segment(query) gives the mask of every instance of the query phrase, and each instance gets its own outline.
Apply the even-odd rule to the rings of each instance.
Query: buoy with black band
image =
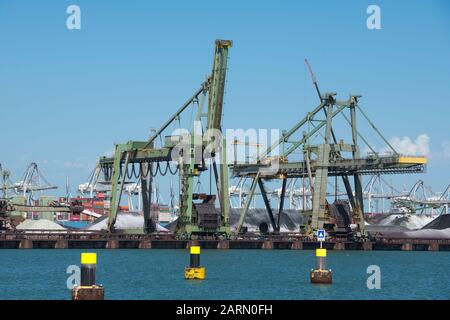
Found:
[[[185,268],[185,272],[184,273],[185,279],[190,280],[204,280],[205,278],[205,267],[201,266],[200,265],[200,247],[198,246],[191,246],[190,249],[190,266]]]
[[[72,300],[104,300],[104,288],[100,285],[96,285],[96,274],[97,258],[96,253],[81,253],[81,267],[80,286],[75,286],[72,290]]]

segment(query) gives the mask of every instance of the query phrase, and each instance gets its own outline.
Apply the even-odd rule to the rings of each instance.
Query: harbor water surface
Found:
[[[309,280],[309,272],[315,265],[314,250],[203,250],[201,254],[201,262],[206,268],[206,281],[186,281],[183,277],[184,268],[189,262],[189,254],[187,250],[101,250],[94,251],[64,250],[34,250],[0,250],[0,270],[2,277],[0,284],[0,299],[71,299],[71,292],[67,287],[67,279],[71,275],[65,272],[70,265],[80,265],[80,252],[97,252],[97,283],[105,286],[105,299],[323,299],[450,299],[450,252],[350,251],[328,251],[328,265],[333,271],[333,285],[310,285]],[[372,265],[378,265],[381,270],[381,289],[368,290],[367,283],[368,276],[367,268]]]

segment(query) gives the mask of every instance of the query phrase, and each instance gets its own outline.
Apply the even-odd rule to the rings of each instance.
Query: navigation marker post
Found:
[[[325,230],[319,229],[317,232],[317,239],[320,244],[320,248],[316,248],[316,269],[312,269],[310,272],[310,282],[313,284],[332,284],[332,273],[331,269],[326,269],[326,257],[327,253],[325,248],[323,248],[322,243],[326,240],[326,235]]]

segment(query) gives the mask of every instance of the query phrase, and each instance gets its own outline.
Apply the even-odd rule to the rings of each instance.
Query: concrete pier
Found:
[[[333,250],[345,250],[345,243],[341,242],[336,242],[333,247]]]
[[[263,242],[262,249],[270,250],[274,249],[274,244],[272,240],[266,240]]]
[[[227,240],[220,240],[217,245],[217,249],[229,249],[230,247],[229,241]]]
[[[294,241],[293,243],[292,241],[291,249],[294,250],[303,250],[303,242],[299,241]]]
[[[152,248],[152,244],[150,240],[144,240],[140,241],[139,245],[139,249],[150,249]]]
[[[55,242],[55,247],[53,248],[58,249],[67,249],[68,247],[68,241],[66,240],[60,239]]]
[[[194,246],[199,246],[199,241],[197,240],[191,240],[187,242],[186,245],[186,249],[189,249]]]
[[[413,249],[413,244],[411,243],[404,243],[401,248],[402,251],[412,251]]]
[[[119,247],[119,241],[116,239],[112,239],[114,240],[108,240],[107,245],[106,243],[106,248],[109,249],[118,249]]]
[[[146,235],[128,234],[106,235],[102,233],[86,232],[69,232],[59,233],[51,232],[34,234],[12,233],[0,233],[0,249],[106,249],[116,249],[120,248],[127,249],[187,249],[191,246],[200,246],[205,249],[250,249],[283,250],[314,250],[317,246],[317,242],[305,237],[281,235],[277,236],[272,235],[265,239],[253,236],[243,236],[224,240],[214,239],[184,240],[178,239],[173,235]],[[330,250],[363,250],[368,251],[372,250],[409,251],[450,251],[450,239],[435,240],[431,239],[389,239],[383,238],[362,242],[356,241],[354,242],[331,238],[323,244],[323,248]]]
[[[24,239],[20,241],[19,248],[22,249],[32,249],[33,247],[33,241],[28,239]]]

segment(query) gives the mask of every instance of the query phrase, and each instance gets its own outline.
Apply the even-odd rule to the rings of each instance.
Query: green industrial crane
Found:
[[[311,72],[314,84],[321,103],[289,130],[283,132],[282,137],[260,155],[255,163],[241,163],[231,165],[233,177],[250,178],[252,183],[244,204],[237,227],[237,232],[240,232],[257,186],[259,186],[270,221],[274,232],[280,232],[280,219],[283,209],[287,180],[299,178],[309,179],[311,188],[313,206],[306,232],[312,236],[316,230],[326,227],[330,231],[337,231],[331,229],[332,221],[330,211],[342,211],[342,207],[334,209],[327,201],[327,185],[329,177],[341,177],[343,181],[352,211],[350,223],[356,224],[359,234],[364,234],[364,214],[363,195],[361,183],[361,175],[402,173],[419,173],[424,171],[426,164],[426,158],[405,156],[399,155],[370,120],[359,105],[360,95],[350,95],[349,99],[342,101],[336,99],[336,93],[329,93],[321,94],[312,70],[306,60],[307,65]],[[380,155],[375,151],[357,128],[357,113],[368,121],[369,126],[377,133],[393,153],[389,155]],[[273,212],[263,182],[281,180],[282,184],[281,194],[277,218]],[[350,141],[345,143],[343,139],[338,140],[335,133],[334,121],[340,114],[350,130]],[[359,138],[373,151],[370,156],[362,157],[360,153]],[[295,158],[296,153],[302,155],[302,159]],[[350,228],[346,227],[347,231],[341,229],[339,232],[347,233]],[[349,177],[353,177],[353,191]],[[321,141],[316,142],[319,136]]]
[[[228,55],[228,51],[232,44],[230,40],[216,40],[212,72],[199,88],[170,118],[148,141],[130,141],[124,144],[116,144],[113,158],[102,157],[99,161],[106,181],[110,181],[112,186],[108,227],[109,231],[113,232],[117,216],[123,188],[126,183],[126,179],[133,176],[141,181],[141,189],[144,218],[143,233],[150,233],[156,230],[156,219],[153,215],[151,206],[152,180],[158,174],[179,173],[180,181],[179,215],[176,232],[179,237],[186,238],[192,238],[210,235],[222,237],[230,235],[229,216],[230,208],[228,194],[228,168],[226,164],[226,143],[221,134],[222,113]],[[180,119],[184,112],[190,106],[197,109],[195,118],[192,124],[190,134],[172,135],[166,136],[162,140],[162,135],[169,126]],[[208,162],[211,169],[209,173],[214,175],[217,191],[215,195],[194,192],[195,180],[199,181],[201,173],[208,170]],[[205,114],[203,108],[206,96],[208,94],[208,107]],[[215,206],[216,195],[220,204],[219,211]],[[157,140],[164,141],[163,145],[156,147]]]

